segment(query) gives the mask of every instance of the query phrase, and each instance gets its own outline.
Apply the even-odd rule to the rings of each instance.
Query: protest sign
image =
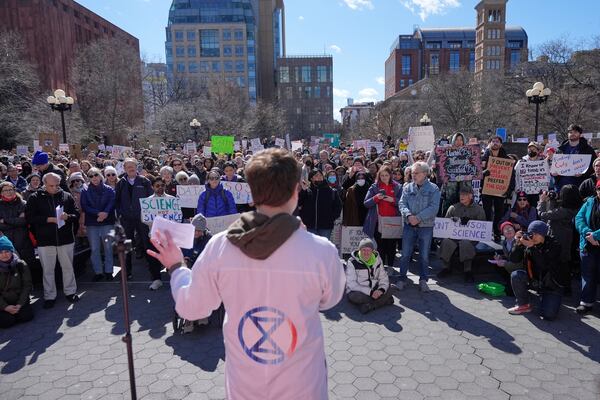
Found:
[[[180,207],[187,208],[196,208],[201,193],[205,191],[205,185],[177,185],[177,196],[180,200]],[[221,183],[225,189],[231,192],[234,198],[235,204],[247,204],[252,202],[252,194],[248,183],[238,182],[232,182],[222,181]]]
[[[318,154],[319,150],[319,144],[315,144],[310,146],[310,153],[314,155]]]
[[[371,148],[376,148],[378,154],[384,153],[383,152],[383,142],[377,141],[369,141],[369,145],[368,150],[370,153]]]
[[[302,150],[302,145],[303,147],[302,141],[292,141],[291,144],[292,151]]]
[[[59,146],[59,151],[61,152],[65,152],[65,153],[69,151],[69,144],[65,143],[60,143]]]
[[[339,147],[340,143],[340,134],[330,133],[326,133],[322,135],[325,139],[329,139],[330,143],[332,147]]]
[[[591,158],[591,154],[555,154],[553,157],[550,173],[562,176],[572,176],[584,174],[589,169]]]
[[[436,147],[436,164],[438,168],[440,178],[443,183],[452,182],[469,181],[475,179],[481,179],[481,153],[479,145],[469,145],[457,147]]]
[[[122,161],[118,161],[115,166],[115,170],[117,171],[117,175],[119,176],[123,174],[125,172],[124,168],[124,164]]]
[[[168,220],[178,222],[182,222],[182,216],[179,199],[175,197],[170,198],[164,197],[149,197],[139,199],[141,210],[141,218],[142,222],[152,222],[157,217],[161,217]]]
[[[72,159],[82,160],[82,154],[81,145],[77,143],[78,144],[70,144],[68,145],[69,151],[69,153]]]
[[[538,135],[536,138],[536,142],[540,144],[543,144],[544,140],[544,139],[543,135]]]
[[[478,139],[474,137],[473,137],[469,139],[468,144],[471,145],[478,145],[479,143]]]
[[[470,183],[472,184],[474,204],[480,204],[481,188],[481,180],[477,179],[475,179]]]
[[[379,227],[382,239],[398,239],[402,238],[404,221],[402,216],[394,217],[382,217],[380,216],[378,221],[380,225]]]
[[[250,141],[250,143],[251,147],[256,148],[261,147],[265,148],[264,147],[261,142],[260,138],[252,138]]]
[[[503,197],[508,190],[513,172],[514,160],[495,157],[490,157],[485,169],[489,170],[490,174],[484,178],[482,194],[499,197]]]
[[[591,141],[593,138],[593,133],[589,132],[588,133],[584,133],[581,135],[589,141]]]
[[[482,241],[493,241],[493,222],[487,221],[470,220],[466,225],[461,225],[460,221],[455,222],[449,218],[435,218],[433,237],[438,238],[447,238],[457,240]]]
[[[44,152],[52,152],[58,149],[60,140],[58,133],[39,133],[39,144]]]
[[[521,160],[515,165],[516,179],[516,187],[517,191],[523,191],[528,194],[538,194],[542,191],[548,190],[550,181],[549,167],[547,160],[531,161],[525,161]]]
[[[192,155],[196,153],[197,146],[195,142],[190,142],[192,143],[186,143],[185,146],[184,151],[188,154]]]
[[[234,149],[234,136],[211,136],[211,144],[212,152],[216,154],[232,154]]]
[[[16,149],[17,153],[17,155],[26,155],[28,152],[28,146],[24,145],[18,145]]]
[[[89,143],[87,146],[87,150],[91,152],[97,152],[99,150],[99,146],[98,143]]]
[[[240,151],[241,149],[241,142],[239,141],[235,141],[234,144],[234,151]]]
[[[213,235],[219,233],[228,229],[228,227],[240,217],[240,214],[231,214],[231,215],[216,217],[207,218],[207,228]]]
[[[529,143],[529,138],[524,137],[526,138],[520,137],[522,138],[516,138],[514,141],[514,142],[519,143]]]
[[[111,152],[112,155],[113,146],[106,146],[106,151]]]
[[[408,148],[412,151],[422,150],[423,151],[429,151],[433,149],[435,144],[435,138],[433,126],[429,126],[409,127],[408,139],[409,143]]]
[[[98,147],[99,150],[104,151],[106,150],[106,146],[103,144],[99,144]]]
[[[37,151],[42,151],[42,146],[41,148],[40,141],[38,140],[33,140],[33,148],[34,154]]]
[[[189,249],[193,247],[195,227],[191,224],[182,224],[165,219],[159,216],[159,217],[154,218],[150,235],[151,237],[155,236],[156,232],[159,231],[163,234],[167,232],[171,235],[171,239],[176,246],[182,248]]]
[[[276,138],[275,141],[275,146],[281,148],[285,148],[285,140],[282,138]]]
[[[548,134],[548,141],[551,142],[558,142],[557,138],[557,134],[555,133],[552,133]]]
[[[351,254],[353,251],[358,250],[358,246],[361,240],[368,237],[363,231],[363,226],[342,226],[341,252],[343,254]]]
[[[127,157],[132,150],[132,147],[118,145],[114,145],[113,144],[111,153],[113,158],[118,159],[122,159]]]
[[[369,140],[354,140],[353,143],[353,147],[355,151],[361,150],[361,148],[366,150],[364,151],[368,152],[370,149],[369,144]]]
[[[212,157],[212,151],[210,146],[204,146],[203,149],[203,156],[208,158]]]
[[[502,142],[506,142],[507,138],[507,135],[506,128],[496,128],[496,136],[498,136],[502,138]]]
[[[285,137],[286,147],[287,149],[291,149],[291,141],[289,133],[288,134],[287,133]]]

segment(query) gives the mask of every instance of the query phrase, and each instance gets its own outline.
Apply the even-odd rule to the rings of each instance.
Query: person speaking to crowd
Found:
[[[171,274],[171,290],[176,303],[176,311],[183,319],[192,320],[206,318],[223,303],[227,313],[224,325],[226,360],[226,397],[230,399],[303,399],[320,400],[328,397],[324,343],[319,311],[329,309],[339,302],[344,293],[345,277],[335,246],[326,239],[310,233],[301,227],[300,221],[292,215],[297,205],[301,173],[300,166],[291,154],[282,149],[269,149],[256,154],[247,165],[245,175],[252,192],[257,211],[243,214],[228,230],[213,237],[195,263],[192,271],[186,267],[182,252],[172,241],[169,234],[158,233],[151,239],[157,250],[147,252],[166,266]]]

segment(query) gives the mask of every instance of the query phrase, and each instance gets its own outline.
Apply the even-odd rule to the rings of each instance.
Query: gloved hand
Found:
[[[490,171],[487,169],[482,172],[482,176],[485,177],[490,175]]]
[[[464,217],[460,218],[460,224],[463,225],[467,225],[470,220],[471,219],[467,217]]]

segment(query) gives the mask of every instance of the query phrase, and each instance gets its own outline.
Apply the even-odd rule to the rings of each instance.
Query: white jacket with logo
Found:
[[[323,336],[319,313],[336,305],[344,294],[345,274],[335,246],[325,239],[311,234],[302,229],[297,229],[288,240],[263,261],[250,258],[228,240],[224,231],[211,239],[191,270],[184,267],[175,270],[171,278],[171,288],[178,314],[189,321],[207,317],[223,302],[227,313],[223,327],[226,356],[225,376],[227,398],[231,400],[320,400],[328,398],[327,375]]]

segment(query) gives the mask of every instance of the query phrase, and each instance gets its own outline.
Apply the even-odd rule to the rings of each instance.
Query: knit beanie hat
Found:
[[[32,162],[33,165],[43,165],[48,164],[48,154],[42,151],[36,151],[33,157]]]
[[[200,181],[197,175],[196,174],[192,174],[188,179],[188,185],[200,185]]]
[[[191,223],[194,226],[195,230],[205,231],[207,228],[207,221],[203,214],[197,214],[192,218]]]
[[[538,220],[531,222],[528,228],[528,233],[531,234],[536,233],[546,237],[547,234],[549,229],[548,225],[545,222]]]
[[[1,236],[0,239],[0,251],[3,251],[7,250],[13,253],[15,252],[15,249],[12,243],[7,236]]]
[[[365,238],[360,241],[358,249],[360,250],[363,248],[367,247],[372,249],[373,250],[377,249],[376,248],[376,246],[374,242],[369,238]]]

